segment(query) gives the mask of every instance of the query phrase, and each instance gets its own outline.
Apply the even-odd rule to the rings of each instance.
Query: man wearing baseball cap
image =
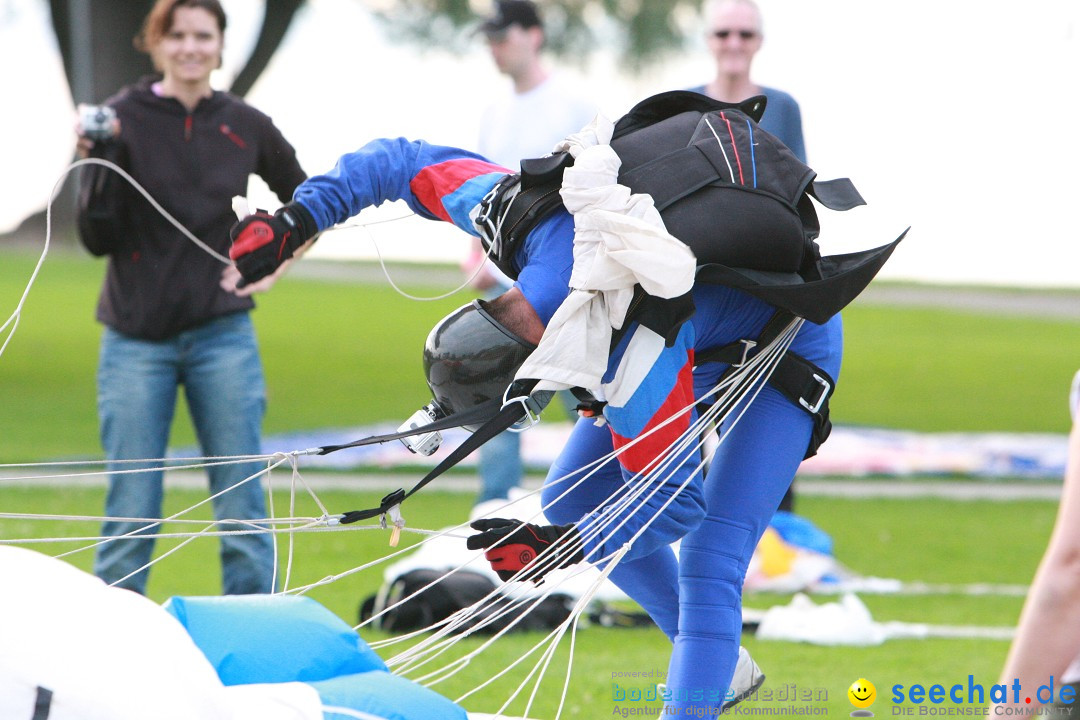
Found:
[[[481,24],[477,31],[485,37],[497,70],[511,79],[512,88],[492,88],[494,99],[481,118],[477,148],[480,154],[508,168],[517,169],[522,159],[546,156],[557,142],[588,124],[597,113],[597,106],[584,92],[568,83],[559,74],[549,72],[541,60],[541,52],[546,40],[543,23],[536,5],[528,0],[498,0],[492,15]],[[508,497],[511,490],[520,485],[524,474],[519,434],[505,431],[480,448],[478,470],[481,482],[477,503]],[[473,287],[484,292],[487,299],[492,299],[510,288],[513,283],[490,262],[477,273],[477,265],[486,261],[486,255],[477,240],[462,267],[466,277],[472,277]],[[562,392],[560,398],[572,417],[576,399]]]

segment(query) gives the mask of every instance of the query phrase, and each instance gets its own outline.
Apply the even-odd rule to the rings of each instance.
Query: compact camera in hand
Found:
[[[438,450],[441,445],[442,439],[441,433],[437,431],[432,431],[426,433],[414,435],[409,437],[401,438],[401,442],[412,452],[427,456],[431,455]],[[445,416],[440,407],[434,403],[430,403],[416,412],[404,423],[398,428],[398,432],[419,429]]]
[[[83,136],[95,142],[104,141],[113,138],[115,134],[117,116],[115,111],[112,107],[105,105],[79,105],[79,119]]]

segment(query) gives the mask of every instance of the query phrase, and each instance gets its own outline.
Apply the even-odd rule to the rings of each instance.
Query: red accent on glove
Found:
[[[534,560],[537,552],[531,547],[523,544],[513,544],[498,547],[485,552],[485,557],[489,562],[493,570],[497,572],[503,571],[512,574],[516,573]]]
[[[235,230],[234,240],[229,252],[230,259],[236,260],[274,241],[274,231],[269,221],[273,218],[267,213],[261,211],[243,219]]]

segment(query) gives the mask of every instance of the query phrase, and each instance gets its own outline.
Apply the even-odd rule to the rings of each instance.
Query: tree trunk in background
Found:
[[[263,23],[256,44],[248,61],[232,83],[231,92],[240,96],[245,96],[268,65],[290,26],[296,12],[303,4],[305,0],[266,0],[266,8]]]
[[[61,53],[66,76],[74,103],[101,103],[121,87],[153,71],[150,57],[134,48],[133,39],[140,30],[143,20],[153,4],[153,0],[91,0],[49,0],[53,27]]]

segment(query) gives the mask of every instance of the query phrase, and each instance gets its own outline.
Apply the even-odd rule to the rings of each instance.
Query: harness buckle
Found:
[[[497,241],[496,232],[497,228],[492,216],[497,195],[501,185],[498,182],[483,198],[478,207],[478,213],[474,222],[483,237],[488,240],[488,246],[490,247],[495,245]]]
[[[812,380],[820,385],[821,389],[816,399],[812,404],[801,396],[797,402],[812,415],[816,415],[820,410],[822,406],[827,399],[832,389],[831,383],[820,375],[816,373],[812,373]]]
[[[501,409],[515,403],[520,403],[526,416],[506,429],[515,433],[523,432],[534,426],[540,422],[540,416],[541,406],[539,402],[527,394],[508,398],[504,393],[503,402]]]
[[[741,339],[737,342],[743,343],[742,358],[736,363],[731,364],[731,367],[737,369],[742,368],[748,361],[750,352],[758,345],[757,340]]]
[[[482,241],[486,241],[485,247],[489,255],[497,259],[501,259],[503,242],[501,230],[501,226],[506,213],[509,209],[508,199],[512,199],[520,190],[520,176],[516,174],[504,175],[485,195],[477,207],[476,214],[473,222],[479,232]],[[502,212],[500,217],[500,208]]]

